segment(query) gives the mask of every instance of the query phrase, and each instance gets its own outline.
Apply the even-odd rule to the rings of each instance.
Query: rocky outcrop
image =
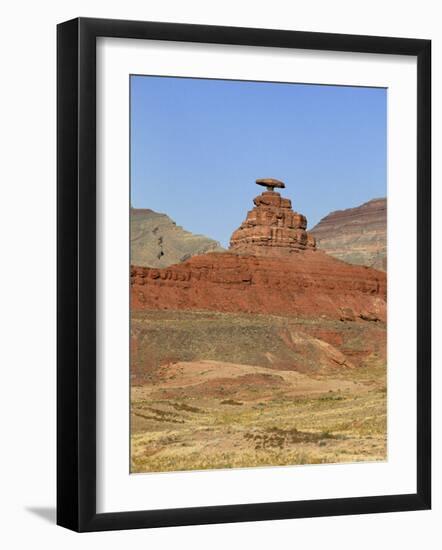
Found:
[[[162,268],[185,260],[194,255],[214,251],[222,251],[223,249],[218,242],[202,235],[197,235],[185,230],[179,226],[169,217],[165,214],[159,213],[149,209],[139,209],[131,208],[131,217],[130,221],[131,233],[131,263],[136,265]]]
[[[300,250],[287,257],[267,257],[226,253],[215,253],[196,256],[184,262],[165,269],[152,269],[133,266],[131,270],[132,309],[185,310],[209,310],[223,312],[241,312],[271,314],[289,314],[308,317],[323,317],[353,321],[363,319],[373,321],[386,319],[386,277],[385,273],[365,267],[346,264],[318,250]]]
[[[255,208],[248,213],[245,222],[232,234],[229,252],[198,255],[178,264],[161,269],[131,266],[131,297],[133,309],[166,310],[208,310],[222,312],[238,312],[272,314],[290,314],[302,317],[321,317],[351,321],[359,320],[369,322],[386,321],[386,274],[380,271],[343,262],[315,248],[315,239],[306,232],[307,221],[304,216],[292,210],[290,200],[282,197],[273,189],[285,187],[283,182],[271,179],[257,180],[257,184],[266,186],[267,190],[254,199]]]
[[[316,239],[317,247],[337,258],[353,264],[364,265],[386,271],[387,261],[387,204],[386,199],[374,199],[358,207],[332,212],[321,220],[311,231]]]
[[[281,197],[279,193],[274,191],[275,187],[280,188],[285,186],[282,182],[272,179],[257,180],[256,184],[266,186],[267,190],[253,200],[255,206],[247,215],[246,219],[236,231],[232,234],[230,244],[230,251],[238,253],[272,257],[288,256],[300,250],[315,249],[315,238],[306,231],[307,223],[305,216],[293,211],[290,199]]]

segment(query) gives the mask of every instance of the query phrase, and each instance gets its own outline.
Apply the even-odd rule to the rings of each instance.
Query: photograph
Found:
[[[344,86],[130,74],[129,82],[130,106],[130,383],[130,473],[146,473],[387,461],[387,264],[387,88],[379,87]]]

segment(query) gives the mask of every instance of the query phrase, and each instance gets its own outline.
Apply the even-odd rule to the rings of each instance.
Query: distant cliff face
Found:
[[[185,230],[179,226],[169,217],[165,214],[159,213],[149,209],[139,209],[131,208],[131,263],[140,266],[163,268],[186,260],[194,255],[214,251],[221,252],[223,249],[218,242],[202,235],[197,235]]]
[[[387,202],[385,198],[372,200],[357,207],[333,212],[324,217],[311,231],[316,240],[318,248],[337,258],[349,263],[367,266],[386,271],[387,265]]]

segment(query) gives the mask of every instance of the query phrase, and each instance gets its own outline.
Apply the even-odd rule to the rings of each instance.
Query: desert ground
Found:
[[[145,311],[132,311],[131,330],[131,469],[132,473],[266,466],[386,460],[386,325],[381,321],[341,321],[321,317],[313,319],[285,316],[195,311]]]

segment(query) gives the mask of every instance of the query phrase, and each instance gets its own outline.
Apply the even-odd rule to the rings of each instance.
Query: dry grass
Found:
[[[167,354],[175,356],[173,362],[163,358],[143,372],[142,363],[138,363],[131,394],[132,410],[131,430],[132,452],[132,472],[172,471],[279,465],[331,463],[386,460],[386,407],[385,328],[377,324],[298,320],[270,317],[187,313],[152,314],[136,320],[136,330],[143,331],[144,342],[151,334],[149,349],[160,357]],[[318,355],[318,338],[309,336],[309,330],[319,326],[342,336],[342,346],[330,350],[327,344]],[[172,337],[167,348],[156,346],[170,333],[184,332],[189,339],[182,350]],[[303,336],[293,350],[277,335],[288,328]],[[348,366],[336,364],[330,357],[347,351]],[[247,344],[225,356],[226,343],[239,346],[242,340],[247,340]],[[267,341],[259,341],[264,332],[273,338],[269,360]],[[307,368],[313,360],[320,361],[311,368]],[[248,323],[253,330],[247,331]]]

